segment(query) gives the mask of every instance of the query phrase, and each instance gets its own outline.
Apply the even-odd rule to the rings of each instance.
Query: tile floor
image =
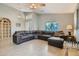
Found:
[[[75,48],[68,48],[68,51],[65,47],[65,43],[64,45],[64,48],[62,49],[58,48],[48,45],[48,42],[47,41],[39,40],[37,39],[26,42],[23,43],[19,45],[16,45],[12,43],[12,40],[7,39],[5,40],[0,40],[0,56],[65,56],[67,52],[67,55],[72,56],[78,56],[79,54],[79,50]]]
[[[19,45],[16,45],[12,43],[12,44],[10,40],[5,40],[5,41],[3,40],[3,41],[0,41],[0,54],[1,56],[44,56],[47,55],[47,51],[48,51],[48,46],[46,41],[38,40],[39,39],[31,40],[31,41],[26,42]],[[4,42],[3,42],[4,41]]]

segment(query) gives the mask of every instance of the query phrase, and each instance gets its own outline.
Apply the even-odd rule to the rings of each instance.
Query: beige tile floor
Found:
[[[0,41],[0,55],[3,56],[42,56],[47,55],[48,46],[46,41],[41,41],[43,40],[34,39],[36,40],[33,40],[23,43],[19,45],[17,45],[13,44],[10,40],[4,40],[6,41],[2,40],[4,41]]]
[[[67,51],[68,55],[73,56],[78,56],[79,54],[79,50],[75,48],[69,48],[68,51],[65,47],[65,46],[64,44],[64,49],[57,48],[52,46],[48,45],[48,42],[47,41],[39,40],[37,39],[26,42],[19,45],[16,45],[12,43],[12,40],[7,39],[5,40],[0,40],[0,56],[64,56],[66,53]]]

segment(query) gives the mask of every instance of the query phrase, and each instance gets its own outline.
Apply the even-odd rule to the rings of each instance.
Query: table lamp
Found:
[[[72,29],[72,25],[67,25],[66,28],[68,31],[68,35],[71,35],[71,32],[73,28]]]

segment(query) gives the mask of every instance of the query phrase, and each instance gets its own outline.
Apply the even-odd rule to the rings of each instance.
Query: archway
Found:
[[[1,40],[6,39],[12,38],[11,37],[11,21],[9,19],[5,18],[1,18],[0,21],[0,36]]]

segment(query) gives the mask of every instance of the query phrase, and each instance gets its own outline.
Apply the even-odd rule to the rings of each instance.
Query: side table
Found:
[[[66,42],[67,41],[72,43],[72,47],[75,45],[76,41],[76,40],[75,36],[68,36],[67,34],[66,38]]]

